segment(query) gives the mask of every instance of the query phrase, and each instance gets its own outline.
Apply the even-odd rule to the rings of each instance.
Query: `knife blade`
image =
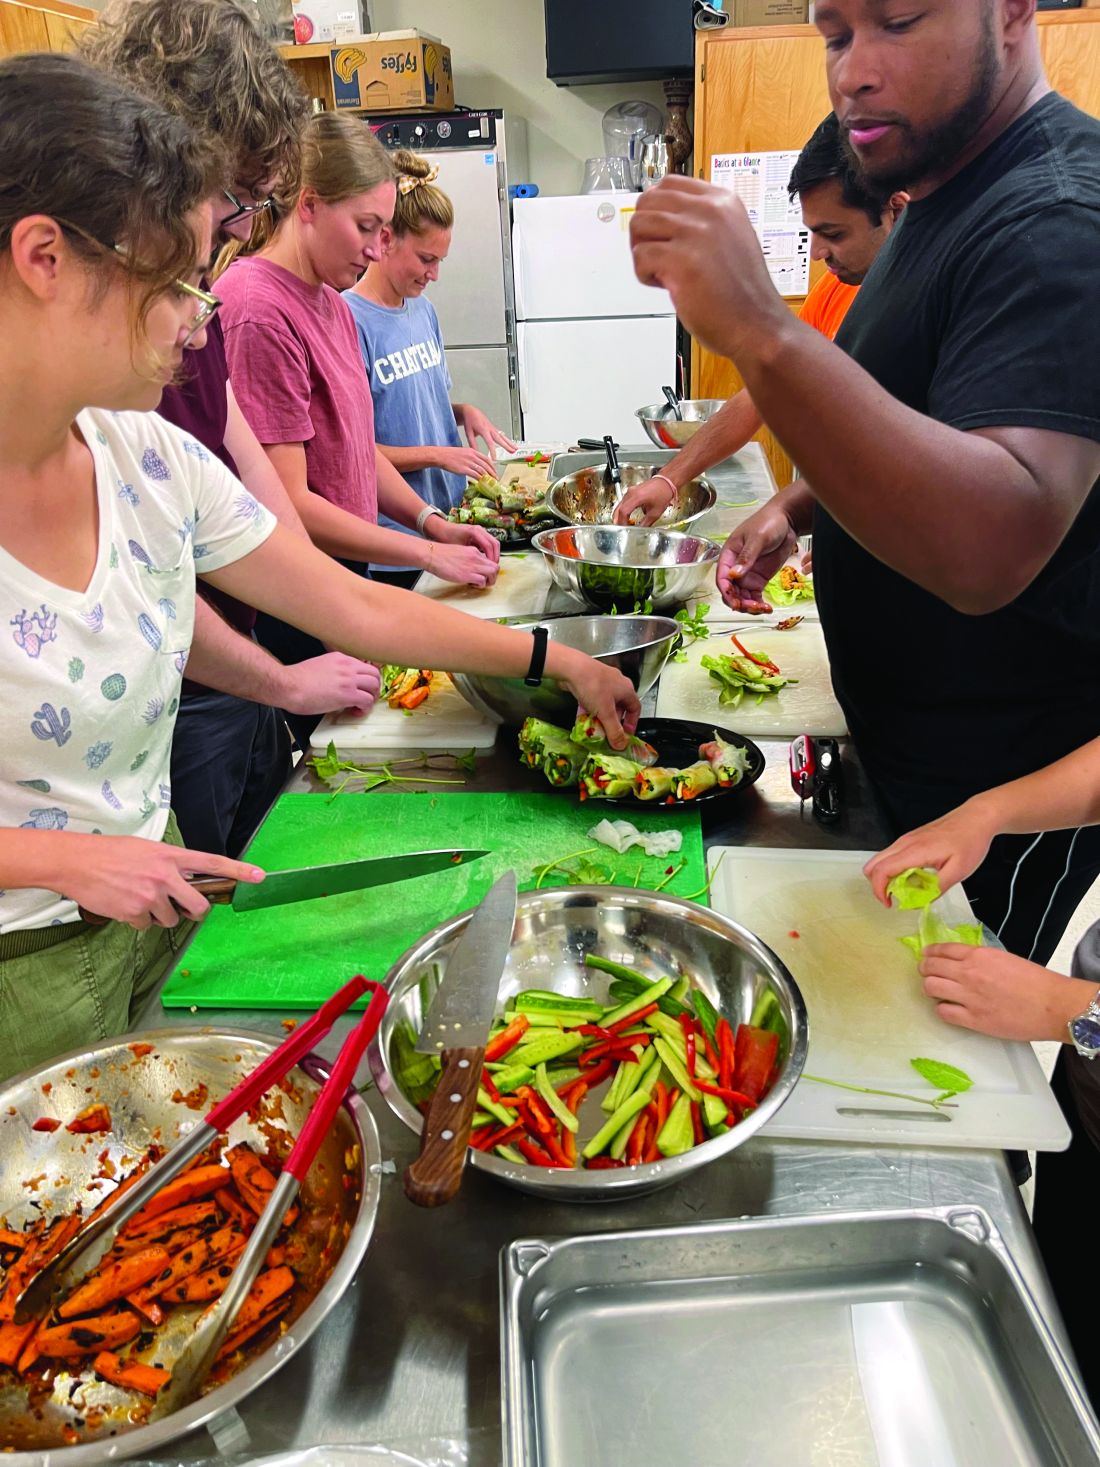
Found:
[[[440,985],[432,999],[415,1048],[422,1053],[442,1054],[442,1072],[424,1121],[419,1158],[405,1171],[405,1193],[415,1204],[428,1207],[444,1204],[457,1193],[465,1166],[470,1130],[481,1079],[487,1037],[496,1008],[498,990],[510,948],[517,906],[516,872],[508,871],[494,884],[459,935],[451,953]]]
[[[418,852],[271,872],[259,883],[248,883],[226,878],[195,875],[187,878],[188,884],[214,904],[231,904],[235,912],[240,913],[371,888],[438,872],[482,858],[489,851],[474,849],[446,849]],[[108,919],[80,908],[80,916],[91,925],[103,925]]]

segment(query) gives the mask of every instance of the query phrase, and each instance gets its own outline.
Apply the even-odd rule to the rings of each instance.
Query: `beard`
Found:
[[[926,178],[946,171],[968,145],[991,111],[1001,72],[991,9],[987,7],[984,11],[980,48],[967,97],[954,111],[938,123],[922,132],[916,132],[907,124],[900,124],[906,155],[876,168],[861,157],[845,135],[844,147],[856,170],[875,185],[876,189],[891,193],[915,186]]]

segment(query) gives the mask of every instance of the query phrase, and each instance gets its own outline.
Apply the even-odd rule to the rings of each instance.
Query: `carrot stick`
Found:
[[[0,1325],[0,1365],[14,1367],[23,1351],[38,1327],[38,1320],[32,1320],[23,1325],[10,1322]]]
[[[243,1142],[227,1153],[234,1182],[242,1199],[257,1215],[261,1213],[276,1183],[276,1177],[256,1154]],[[284,1221],[289,1226],[298,1215],[298,1206],[291,1206]]]
[[[288,1308],[291,1301],[287,1297],[279,1300],[266,1312],[246,1326],[237,1330],[228,1337],[218,1353],[216,1360],[221,1361],[234,1353],[252,1338],[270,1325]]]
[[[93,1361],[93,1368],[100,1377],[112,1384],[154,1397],[171,1377],[170,1372],[162,1367],[147,1365],[137,1361],[125,1360],[110,1352],[100,1352]]]
[[[173,1255],[207,1235],[208,1230],[202,1227],[192,1227],[179,1229],[169,1233],[157,1240],[147,1239],[141,1246],[115,1246],[107,1256],[107,1260],[112,1263],[124,1258],[131,1256],[147,1247],[156,1245],[164,1248],[169,1254]]]
[[[133,1339],[141,1330],[141,1319],[133,1311],[127,1311],[70,1321],[39,1331],[34,1342],[39,1354],[52,1358],[78,1359],[93,1351],[108,1348],[112,1349]]]
[[[136,1297],[143,1302],[158,1296],[166,1289],[182,1280],[208,1267],[221,1258],[237,1252],[245,1245],[245,1235],[229,1225],[167,1257],[165,1264],[152,1280],[136,1292]]]
[[[169,1265],[170,1255],[164,1247],[155,1245],[112,1263],[93,1274],[61,1303],[57,1312],[63,1320],[102,1310],[105,1306],[126,1295],[136,1292]]]
[[[289,1267],[284,1266],[259,1273],[234,1322],[236,1329],[242,1329],[261,1315],[274,1301],[290,1291],[296,1283],[296,1277]]]
[[[133,1244],[142,1247],[161,1240],[178,1229],[187,1229],[200,1226],[217,1218],[218,1214],[215,1201],[205,1201],[180,1206],[139,1222],[137,1216],[129,1220],[119,1231],[116,1246],[124,1244],[128,1247]]]
[[[177,1304],[203,1302],[220,1296],[227,1285],[238,1259],[234,1256],[222,1261],[214,1268],[190,1276],[166,1288],[160,1297],[167,1303]]]
[[[209,1164],[184,1172],[169,1182],[145,1204],[134,1217],[140,1226],[158,1216],[183,1204],[197,1201],[213,1193],[228,1180],[225,1168],[216,1164]]]
[[[136,1309],[154,1326],[159,1326],[163,1321],[166,1315],[156,1299],[144,1300],[136,1294],[126,1296],[125,1303]]]
[[[29,1240],[29,1234],[17,1232],[4,1228],[0,1228],[0,1246],[7,1248],[14,1248],[22,1251],[26,1247]]]
[[[234,1222],[246,1232],[250,1231],[256,1220],[256,1215],[228,1188],[221,1188],[215,1194],[215,1201],[229,1217],[230,1221]]]

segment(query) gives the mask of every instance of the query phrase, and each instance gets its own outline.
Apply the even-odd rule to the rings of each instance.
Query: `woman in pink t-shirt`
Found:
[[[483,529],[452,524],[417,495],[385,458],[376,454],[372,401],[350,310],[340,295],[378,255],[380,231],[393,215],[396,190],[393,162],[360,119],[326,113],[311,118],[303,140],[301,186],[291,197],[279,199],[274,233],[258,253],[235,261],[218,282],[230,375],[243,413],[278,472],[314,543],[334,556],[363,569],[367,563],[410,565],[456,582],[480,586],[493,584],[499,563],[499,544]],[[391,518],[420,532],[416,538],[377,526],[379,506]]]

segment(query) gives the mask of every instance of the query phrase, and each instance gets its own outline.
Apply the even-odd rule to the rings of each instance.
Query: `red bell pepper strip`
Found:
[[[609,1057],[636,1064],[637,1060],[631,1051],[634,1045],[646,1045],[652,1042],[652,1034],[632,1036],[617,1036],[612,1040],[594,1046],[580,1055],[578,1059],[578,1067],[585,1068],[599,1059]]]
[[[685,1043],[686,1053],[686,1066],[689,1077],[694,1081],[696,1073],[696,1046],[694,1026],[691,1016],[685,1013],[680,1016],[680,1023]]]
[[[741,644],[737,635],[733,633],[731,640],[743,656],[767,673],[774,675],[779,673],[780,668],[765,655],[751,652]]]
[[[712,1044],[702,1023],[697,1018],[695,1022],[698,1038],[702,1042],[707,1060],[717,1074],[720,1069],[720,1063],[719,1058]]]
[[[674,1087],[669,1093],[668,1102],[668,1110],[670,1113],[680,1096],[680,1091],[678,1087]]]
[[[728,1104],[735,1105],[743,1109],[755,1109],[756,1103],[751,1097],[738,1091],[711,1084],[696,1077],[695,1082],[697,1088],[724,1100]]]
[[[608,1033],[619,1034],[624,1030],[635,1026],[658,1009],[659,1005],[656,1001],[638,1010],[608,1027]]]
[[[522,1102],[521,1113],[528,1119],[531,1129],[538,1132],[542,1139],[553,1133],[555,1124],[540,1099],[529,1086],[522,1086],[516,1091],[517,1096]]]
[[[621,1168],[625,1166],[625,1162],[621,1160],[617,1160],[607,1155],[599,1155],[589,1158],[586,1162],[586,1169],[608,1169]]]
[[[640,1112],[629,1137],[626,1150],[626,1159],[629,1166],[641,1164],[646,1145],[649,1119],[648,1107]]]
[[[586,1080],[579,1077],[558,1091],[559,1097],[572,1113],[576,1114],[586,1095],[588,1088]]]
[[[733,1033],[728,1020],[721,1018],[716,1027],[716,1038],[718,1043],[719,1059],[718,1073],[720,1085],[724,1088],[731,1088],[733,1081],[735,1054],[735,1043]]]
[[[668,1117],[670,1107],[668,1089],[663,1081],[658,1080],[653,1090],[656,1126],[656,1134],[662,1129]]]
[[[567,1167],[572,1165],[558,1138],[556,1129],[552,1129],[550,1133],[541,1137],[541,1142],[556,1165]]]
[[[611,1061],[605,1059],[588,1069],[583,1078],[586,1090],[592,1090],[602,1083],[611,1076],[614,1066]]]
[[[706,1138],[703,1128],[700,1107],[698,1102],[693,1101],[691,1104],[691,1115],[695,1144],[700,1146]]]
[[[575,1167],[577,1155],[576,1135],[563,1127],[562,1138],[562,1150],[566,1160],[571,1167]]]
[[[487,1069],[483,1068],[481,1082],[483,1087],[489,1095],[495,1101],[499,1101],[501,1097],[493,1081],[491,1074]]]
[[[647,1131],[646,1149],[642,1159],[645,1164],[655,1162],[660,1159],[660,1153],[656,1143],[660,1128],[659,1111],[657,1103],[652,1101],[646,1112],[650,1119],[649,1127]]]
[[[561,1167],[562,1163],[556,1162],[534,1142],[528,1138],[521,1137],[516,1140],[517,1148],[528,1162],[534,1165],[549,1168]]]
[[[595,1037],[603,1041],[611,1039],[613,1035],[611,1030],[593,1023],[585,1023],[574,1028],[569,1031],[591,1037]]]
[[[472,1139],[471,1144],[480,1151],[490,1151],[498,1145],[507,1143],[524,1132],[523,1122],[518,1122],[510,1126],[486,1127],[481,1129]]]
[[[521,1014],[516,1017],[502,1032],[492,1038],[486,1046],[484,1057],[486,1061],[493,1062],[500,1059],[518,1044],[530,1026],[528,1018]]]
[[[737,1087],[756,1104],[766,1091],[779,1046],[779,1036],[773,1032],[741,1024],[737,1032],[735,1054],[735,1070]]]

